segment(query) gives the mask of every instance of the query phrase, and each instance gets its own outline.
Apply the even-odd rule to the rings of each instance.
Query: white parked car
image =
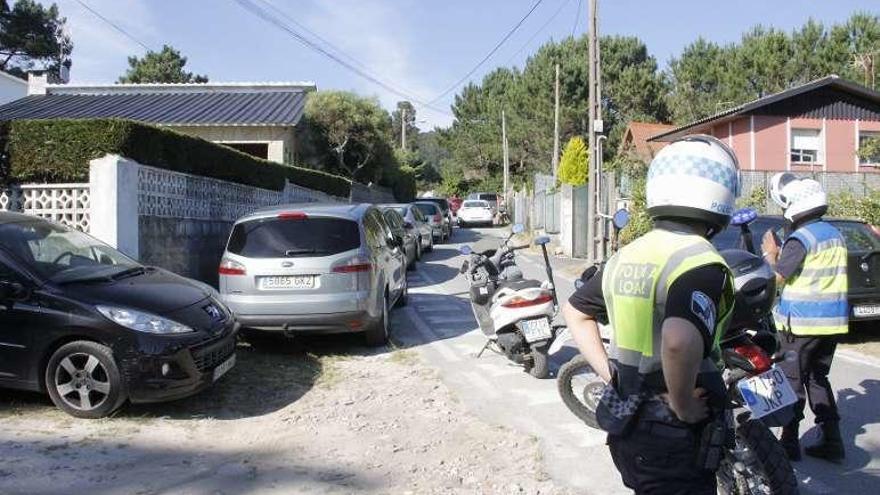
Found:
[[[494,216],[490,202],[482,200],[468,200],[463,202],[457,213],[459,225],[461,227],[466,227],[472,225],[481,225],[492,226]]]

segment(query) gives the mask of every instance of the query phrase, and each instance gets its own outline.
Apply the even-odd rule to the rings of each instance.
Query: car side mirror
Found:
[[[26,295],[27,291],[23,285],[16,282],[0,281],[0,301],[4,301],[20,299]]]

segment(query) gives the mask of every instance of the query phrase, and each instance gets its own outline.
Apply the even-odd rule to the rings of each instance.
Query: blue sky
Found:
[[[265,0],[367,67],[372,74],[423,100],[432,100],[471,69],[531,7],[536,0]],[[283,32],[247,12],[233,0],[82,0],[145,44],[157,48],[169,43],[189,57],[188,70],[209,75],[212,81],[315,81],[320,89],[344,89],[378,97],[384,106],[391,109],[400,97],[356,75],[300,45]],[[751,26],[759,24],[790,30],[801,25],[810,17],[829,24],[846,19],[854,10],[880,12],[878,0],[741,0],[733,1],[679,0],[599,0],[600,34],[638,35],[662,66],[698,35],[719,42],[735,41]],[[95,17],[74,0],[57,0],[74,42],[72,81],[82,83],[113,82],[127,68],[126,56],[143,54],[144,48]],[[545,41],[585,32],[587,0],[581,0],[580,18],[575,26],[578,0],[546,0],[496,54],[471,77],[475,80],[498,65],[519,65]],[[448,114],[420,108],[420,128],[449,124],[452,118]],[[434,105],[447,109],[454,91]]]

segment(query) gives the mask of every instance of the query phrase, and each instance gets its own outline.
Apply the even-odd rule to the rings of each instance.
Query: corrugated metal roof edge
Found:
[[[679,137],[688,130],[701,125],[739,115],[800,94],[825,86],[833,86],[856,95],[880,102],[880,92],[853,82],[843,79],[833,74],[799,86],[757,99],[718,113],[654,136],[648,139],[649,142],[666,141]]]

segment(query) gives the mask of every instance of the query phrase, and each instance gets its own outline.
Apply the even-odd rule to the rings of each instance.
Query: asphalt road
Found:
[[[452,243],[436,246],[433,253],[426,253],[417,270],[409,273],[410,301],[408,306],[394,315],[394,337],[401,345],[417,348],[470,410],[488,422],[513,428],[522,433],[524,442],[539,440],[548,475],[558,481],[592,494],[631,493],[623,486],[608,454],[604,434],[586,426],[565,408],[558,396],[554,379],[538,380],[523,372],[522,368],[491,352],[475,357],[486,342],[473,317],[467,297],[467,285],[457,271],[463,260],[457,249],[463,244],[497,245],[504,229],[457,229]],[[809,459],[795,464],[802,493],[813,494],[837,493],[880,493],[880,414],[876,411],[880,398],[880,362],[856,353],[839,352],[833,367],[831,381],[838,391],[838,401],[843,420],[842,427],[847,446],[847,460],[840,466]],[[573,290],[572,260],[552,258],[560,301],[566,300]],[[520,250],[517,261],[527,278],[545,280],[543,260],[537,255]],[[573,347],[565,346],[551,358],[551,370],[555,370],[575,353]],[[817,433],[809,416],[804,424],[802,442],[809,443]]]

